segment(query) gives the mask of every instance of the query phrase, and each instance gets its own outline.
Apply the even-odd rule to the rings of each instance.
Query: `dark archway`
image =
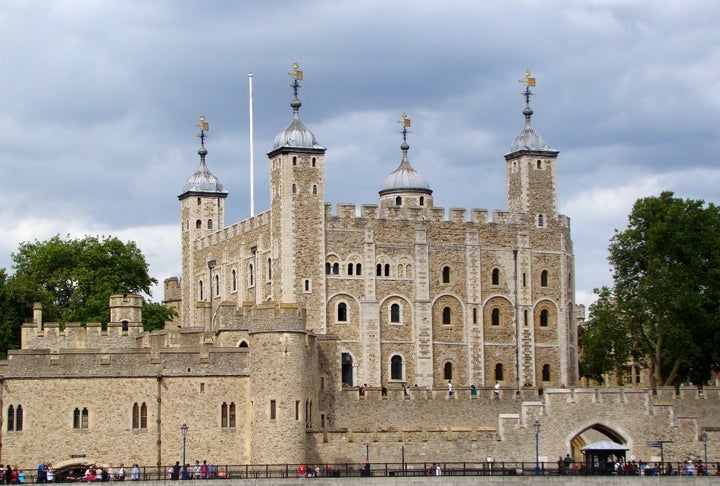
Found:
[[[342,378],[342,383],[346,386],[354,386],[353,373],[353,359],[350,353],[342,353],[342,359],[341,357],[342,364],[342,368],[341,372]]]

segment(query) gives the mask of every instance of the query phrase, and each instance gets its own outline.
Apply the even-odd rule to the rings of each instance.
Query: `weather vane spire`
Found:
[[[531,96],[535,94],[529,89],[536,86],[536,78],[531,76],[531,72],[527,69],[524,74],[524,79],[518,80],[521,84],[525,85],[525,90],[521,93],[525,98],[527,106],[529,104],[530,95]]]
[[[298,89],[302,87],[299,83],[299,81],[303,80],[303,71],[298,69],[299,65],[296,61],[293,65],[293,71],[288,74],[292,77],[293,81],[290,86],[293,90],[294,97],[297,98],[298,93]]]
[[[401,134],[402,132],[403,138],[403,142],[407,142],[407,134],[411,132],[408,130],[411,126],[411,121],[408,117],[407,113],[403,112],[401,115],[401,119],[397,122],[402,126]]]
[[[199,116],[199,122],[196,126],[200,128],[200,133],[201,134],[197,135],[201,140],[201,145],[204,146],[204,141],[207,135],[204,133],[209,130],[209,125],[204,115]]]

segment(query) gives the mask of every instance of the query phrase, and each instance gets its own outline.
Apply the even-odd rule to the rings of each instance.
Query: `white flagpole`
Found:
[[[254,148],[253,123],[254,125],[253,116],[253,75],[250,71],[248,75],[249,83],[249,138],[250,160],[250,216],[254,217]]]

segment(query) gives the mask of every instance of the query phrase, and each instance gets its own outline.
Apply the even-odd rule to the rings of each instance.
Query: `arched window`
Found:
[[[376,276],[382,276],[382,264],[378,263],[376,266]]]
[[[296,166],[297,164],[297,157],[295,156],[293,156],[292,163],[293,166]]]
[[[445,266],[442,270],[442,283],[450,283],[450,268],[449,266]]]
[[[347,322],[347,304],[344,302],[340,302],[337,307],[337,322]]]
[[[330,262],[326,262],[325,265],[325,273],[326,275],[330,275],[331,273],[331,264]]]
[[[208,219],[207,222],[207,229],[213,229],[213,221],[212,219]]]
[[[8,406],[7,417],[7,429],[8,431],[12,431],[14,430],[15,418],[15,410],[14,408],[12,405]]]
[[[316,157],[312,157],[311,161],[311,165],[312,167],[316,167]]]
[[[198,285],[199,295],[199,300],[203,301],[203,284],[202,280],[200,280]]]
[[[313,184],[312,189],[312,193],[313,195],[317,195],[318,191],[317,189],[317,185],[315,184]]]
[[[248,348],[248,343],[244,340],[240,342],[239,347],[240,348]]]
[[[389,264],[385,264],[384,267],[384,275],[385,277],[389,277],[390,275],[390,266]]]
[[[229,406],[229,427],[234,428],[236,427],[236,407],[234,402],[231,402]]]
[[[442,311],[442,323],[445,325],[450,325],[451,323],[451,308],[449,307],[444,307]]]
[[[357,263],[355,267],[355,273],[358,277],[359,276],[362,274],[362,265],[363,264]]]
[[[223,402],[221,406],[221,427],[223,428],[227,428],[228,426],[228,406],[226,402]]]
[[[419,204],[420,206],[424,206],[424,196],[420,196],[419,200]]]
[[[333,265],[332,272],[334,275],[338,275],[339,273],[339,264],[340,263],[336,262]]]
[[[447,380],[452,380],[453,376],[452,375],[452,363],[450,362],[446,362],[444,366],[444,379]]]
[[[81,414],[81,428],[87,429],[89,424],[89,413],[87,408],[83,408]]]
[[[542,214],[538,214],[538,227],[544,227],[544,215]]]
[[[352,276],[354,271],[354,264],[350,263],[349,263],[347,267],[347,274],[350,276]]]
[[[220,292],[219,283],[219,277],[216,273],[215,278],[215,297],[218,297]]]
[[[81,427],[81,413],[79,408],[75,408],[73,412],[73,428],[76,429],[80,429]]]
[[[254,268],[253,264],[249,264],[248,267],[248,283],[250,287],[254,286]]]
[[[402,204],[402,198],[401,196],[397,196],[395,200],[395,204],[398,206],[401,206]]]
[[[143,429],[147,429],[147,406],[145,402],[143,402],[140,408],[140,428]]]
[[[201,220],[197,219],[199,220],[196,220],[196,229],[201,229],[202,224]]]
[[[235,269],[233,269],[231,273],[231,285],[232,291],[236,291],[237,289],[237,274]]]
[[[393,355],[391,359],[391,380],[403,380],[403,361],[401,356],[397,355]]]
[[[393,303],[390,308],[390,322],[393,323],[400,323],[400,305],[396,303]]]
[[[132,429],[138,429],[139,427],[140,415],[139,406],[137,402],[133,404],[132,413]]]
[[[548,325],[548,321],[549,313],[547,309],[542,309],[540,313],[540,326],[543,327],[547,327]]]
[[[200,206],[201,204],[201,199],[199,196],[197,199],[197,205]]]
[[[16,419],[15,430],[18,431],[22,431],[23,429],[23,409],[22,405],[18,405],[16,409]]]
[[[536,163],[536,167],[537,169],[541,169],[542,168],[542,164],[541,160],[537,160]]]
[[[499,326],[500,324],[500,309],[498,308],[493,308],[491,312],[491,325],[495,326]]]
[[[550,381],[550,365],[548,364],[544,364],[542,368],[542,382],[546,382]]]
[[[500,271],[498,268],[494,268],[492,271],[492,285],[499,285],[500,279]]]
[[[292,194],[295,195],[297,194],[297,188],[296,184],[293,183],[292,186]]]
[[[495,367],[495,380],[498,381],[503,381],[504,377],[503,366],[501,363],[497,363]]]
[[[548,285],[548,272],[547,270],[543,270],[541,273],[540,283],[541,287],[547,287]]]

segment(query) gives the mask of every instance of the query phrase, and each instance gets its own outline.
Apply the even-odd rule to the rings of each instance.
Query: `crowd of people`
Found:
[[[168,469],[168,477],[172,480],[191,480],[225,478],[225,470],[219,471],[213,463],[208,463],[207,460],[203,460],[202,465],[197,459],[194,465],[187,463],[185,465],[181,465],[179,460],[174,465]]]

